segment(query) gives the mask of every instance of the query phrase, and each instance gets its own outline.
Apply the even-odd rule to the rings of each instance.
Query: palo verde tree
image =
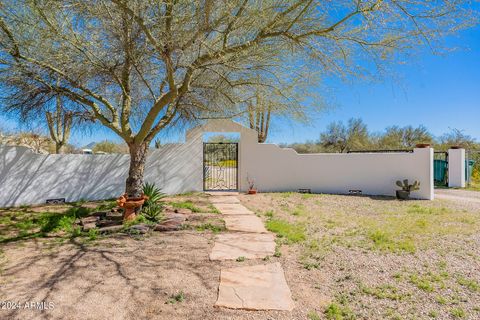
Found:
[[[466,0],[441,0],[436,2],[416,0],[345,0],[330,2],[309,0],[97,0],[1,0],[0,5],[0,59],[2,95],[12,102],[29,94],[33,100],[27,104],[14,104],[24,112],[36,112],[37,103],[58,93],[77,103],[126,142],[131,158],[125,192],[134,197],[141,193],[145,160],[149,144],[159,132],[178,119],[190,120],[213,114],[231,115],[238,102],[242,101],[244,92],[260,84],[290,61],[309,66],[325,75],[360,76],[366,74],[365,60],[370,58],[368,65],[380,66],[386,61],[403,57],[403,53],[426,43],[435,50],[441,37],[473,24],[476,16],[465,7]]]

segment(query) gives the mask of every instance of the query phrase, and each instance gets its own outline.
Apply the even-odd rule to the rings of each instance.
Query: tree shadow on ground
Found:
[[[73,237],[77,235],[79,230],[75,230],[74,221],[78,219],[86,216],[93,210],[74,204],[71,207],[63,212],[35,212],[28,208],[19,208],[3,209],[0,216],[5,219],[4,223],[0,224],[0,244],[13,243],[36,238],[48,238],[52,239],[57,238]],[[60,236],[55,234],[57,232],[64,232]]]
[[[45,319],[64,317],[111,318],[129,318],[148,317],[149,312],[161,312],[167,319],[170,312],[178,313],[178,306],[173,307],[168,305],[168,297],[181,290],[187,294],[187,304],[210,299],[210,306],[214,303],[218,284],[219,266],[208,260],[209,243],[203,235],[193,232],[184,231],[165,235],[156,234],[142,241],[119,235],[97,242],[87,243],[78,238],[71,238],[66,244],[49,249],[38,239],[29,240],[26,248],[14,248],[24,253],[18,253],[3,273],[4,279],[10,279],[0,291],[4,297],[24,301],[53,301],[58,309],[52,310],[36,311],[35,316]],[[9,310],[6,319],[26,318],[26,310]],[[189,318],[192,311],[200,317],[201,308],[184,308],[185,316]]]

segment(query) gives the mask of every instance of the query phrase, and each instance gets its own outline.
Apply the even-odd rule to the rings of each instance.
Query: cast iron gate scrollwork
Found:
[[[238,143],[203,143],[203,176],[204,190],[207,191],[219,190],[228,191],[234,191],[238,190]]]

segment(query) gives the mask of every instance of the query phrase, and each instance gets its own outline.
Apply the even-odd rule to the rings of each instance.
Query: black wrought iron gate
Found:
[[[204,190],[207,191],[219,190],[230,191],[234,191],[238,190],[238,143],[203,143],[203,176]]]

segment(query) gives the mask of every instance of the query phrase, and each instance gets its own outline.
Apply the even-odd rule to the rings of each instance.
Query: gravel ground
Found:
[[[443,199],[450,200],[463,205],[465,207],[471,210],[475,210],[480,211],[480,191],[473,191],[457,189],[435,189],[435,197],[438,199]]]
[[[465,206],[460,202],[448,200],[402,202],[386,198],[378,198],[329,195],[297,195],[259,194],[257,197],[242,196],[241,200],[248,207],[256,211],[265,221],[269,218],[261,213],[269,211],[274,212],[274,216],[291,222],[302,221],[306,224],[307,237],[304,242],[280,246],[282,254],[280,259],[294,298],[297,303],[295,312],[303,319],[324,319],[329,319],[324,312],[332,303],[344,310],[343,319],[480,319],[480,246],[479,221],[467,221],[469,234],[457,234],[453,232],[429,240],[427,245],[418,244],[419,248],[413,253],[372,250],[367,246],[361,245],[365,239],[350,241],[351,236],[342,229],[344,221],[331,230],[326,227],[331,221],[321,219],[322,216],[328,216],[330,212],[343,212],[350,216],[352,220],[369,217],[385,210],[390,211],[403,210],[413,205],[441,210],[466,211]],[[311,251],[309,241],[313,238],[317,238],[320,234],[324,235],[322,244],[328,243],[328,251],[316,250],[322,254],[315,267],[307,269],[302,261],[305,253]],[[299,205],[304,212],[292,214]],[[469,230],[471,222],[475,227]]]
[[[34,239],[2,245],[0,252],[0,301],[17,301],[54,302],[54,308],[47,310],[0,310],[0,319],[239,319],[328,319],[325,311],[332,303],[340,306],[343,319],[430,319],[480,319],[480,236],[478,232],[459,234],[449,232],[413,253],[393,253],[374,250],[355,241],[343,241],[348,238],[337,229],[350,222],[341,219],[334,228],[327,229],[328,214],[347,212],[354,217],[372,217],[380,211],[409,208],[413,203],[430,208],[446,208],[450,210],[466,210],[464,204],[450,200],[399,202],[386,198],[316,195],[306,197],[296,194],[261,194],[254,196],[240,196],[242,203],[254,210],[266,221],[265,211],[274,210],[276,214],[290,221],[307,219],[307,239],[303,242],[279,246],[281,257],[269,257],[268,263],[280,261],[295,302],[295,309],[291,312],[240,311],[213,307],[217,297],[220,269],[226,267],[267,263],[263,260],[216,262],[209,261],[208,255],[213,245],[213,234],[209,231],[200,232],[189,230],[152,234],[140,240],[121,235],[89,242],[73,240],[60,243],[52,239]],[[327,239],[332,240],[314,268],[307,269],[302,259],[309,248],[311,237],[318,237],[334,234]],[[289,212],[301,203],[304,213],[294,217]],[[463,221],[476,228],[479,222],[467,220]]]

